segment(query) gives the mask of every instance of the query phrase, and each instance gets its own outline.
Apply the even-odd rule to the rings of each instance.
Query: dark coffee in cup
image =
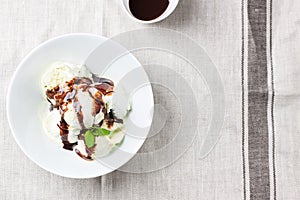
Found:
[[[169,0],[129,0],[129,8],[133,16],[140,20],[147,21],[153,20],[157,18],[163,14],[166,10],[169,4]]]

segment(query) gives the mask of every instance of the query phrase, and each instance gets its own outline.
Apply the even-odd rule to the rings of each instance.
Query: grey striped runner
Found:
[[[273,112],[274,106],[274,89],[273,74],[272,51],[272,0],[243,0],[242,3],[242,103],[242,146],[243,168],[244,199],[276,199],[275,148],[275,144],[274,117]]]

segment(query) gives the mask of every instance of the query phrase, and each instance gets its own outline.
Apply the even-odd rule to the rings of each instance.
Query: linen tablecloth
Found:
[[[1,127],[0,138],[0,199],[7,199],[221,199],[300,199],[300,193],[300,66],[300,26],[300,2],[296,0],[283,1],[261,0],[181,0],[175,12],[164,21],[150,25],[142,25],[127,17],[119,0],[14,0],[0,0],[0,90],[0,123]],[[79,32],[92,33],[110,37],[132,30],[149,27],[171,29],[188,36],[204,48],[219,72],[225,92],[226,110],[220,138],[214,149],[204,159],[198,155],[203,135],[199,134],[187,151],[172,164],[149,173],[132,173],[117,171],[98,178],[77,180],[60,177],[42,169],[28,159],[17,145],[11,134],[6,116],[6,97],[8,85],[18,64],[32,49],[45,40],[63,34]],[[200,109],[205,110],[208,105],[205,100],[205,90],[198,86],[204,83],[180,60],[151,51],[138,53],[137,57],[142,60],[150,56],[157,61],[168,58],[170,67],[188,80],[199,96],[197,100]],[[174,117],[169,118],[169,125],[152,139],[147,140],[140,152],[151,151],[160,144],[167,144],[172,137],[172,127],[176,122],[179,111],[174,99],[172,110]],[[159,78],[176,82],[175,78],[156,69],[146,70],[151,79]],[[153,86],[155,101],[162,103],[168,92],[158,86]],[[209,121],[207,116],[198,117],[204,124]],[[194,129],[201,130],[201,124]]]

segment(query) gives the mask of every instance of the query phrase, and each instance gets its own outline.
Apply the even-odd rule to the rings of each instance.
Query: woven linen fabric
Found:
[[[300,2],[296,0],[283,1],[265,0],[181,0],[174,13],[165,20],[159,23],[148,25],[139,24],[128,17],[122,8],[120,0],[22,0],[0,0],[0,90],[0,127],[0,199],[154,199],[176,199],[180,200],[209,199],[285,199],[299,199],[300,195],[300,69],[300,12]],[[153,172],[136,174],[116,171],[101,177],[90,179],[69,179],[52,174],[40,168],[26,157],[14,140],[9,127],[6,115],[6,96],[9,83],[18,64],[33,48],[50,38],[64,34],[81,32],[97,34],[109,37],[128,31],[146,27],[171,29],[187,35],[204,48],[219,72],[224,86],[226,101],[226,112],[220,138],[214,149],[203,159],[199,157],[199,151],[203,137],[199,134],[195,141],[183,155],[171,165]],[[169,66],[189,80],[199,95],[199,107],[204,109],[209,105],[201,104],[201,89],[196,86],[202,84],[198,77],[176,59],[170,59]],[[157,148],[157,143],[166,144],[171,137],[172,129],[163,130],[167,135],[147,140],[140,152],[145,152]],[[154,69],[146,70],[150,79],[159,78],[176,82],[175,79]],[[162,54],[151,52],[144,52],[137,55],[142,60],[151,57],[157,60],[163,59]],[[153,86],[155,101],[163,101],[166,93],[163,89]],[[173,106],[174,115],[180,113],[178,106]],[[177,123],[176,116],[170,123]],[[207,117],[199,118],[208,123]]]

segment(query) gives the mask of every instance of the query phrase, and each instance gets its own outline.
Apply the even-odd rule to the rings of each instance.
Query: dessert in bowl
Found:
[[[147,75],[135,57],[129,53],[116,61],[104,72],[98,67],[102,65],[94,59],[92,63],[89,58],[94,49],[102,49],[101,44],[106,43],[104,51],[113,51],[116,46],[114,42],[100,36],[89,34],[68,34],[47,41],[40,45],[28,54],[19,65],[10,83],[7,96],[7,109],[8,121],[17,144],[29,158],[41,167],[51,172],[62,176],[76,178],[87,178],[100,176],[116,170],[130,160],[142,145],[148,133],[152,121],[153,101],[152,89],[150,84],[140,88],[136,79],[132,79],[125,85],[121,78],[133,71],[135,77],[149,83]],[[126,100],[126,106],[120,109],[116,100],[114,105],[114,96],[121,97]],[[143,128],[136,132],[132,125],[137,125]],[[80,122],[80,112],[84,118]],[[127,105],[133,105],[130,109]],[[134,137],[139,134],[142,137]],[[133,91],[132,88],[139,88]],[[119,91],[127,91],[123,93]]]

